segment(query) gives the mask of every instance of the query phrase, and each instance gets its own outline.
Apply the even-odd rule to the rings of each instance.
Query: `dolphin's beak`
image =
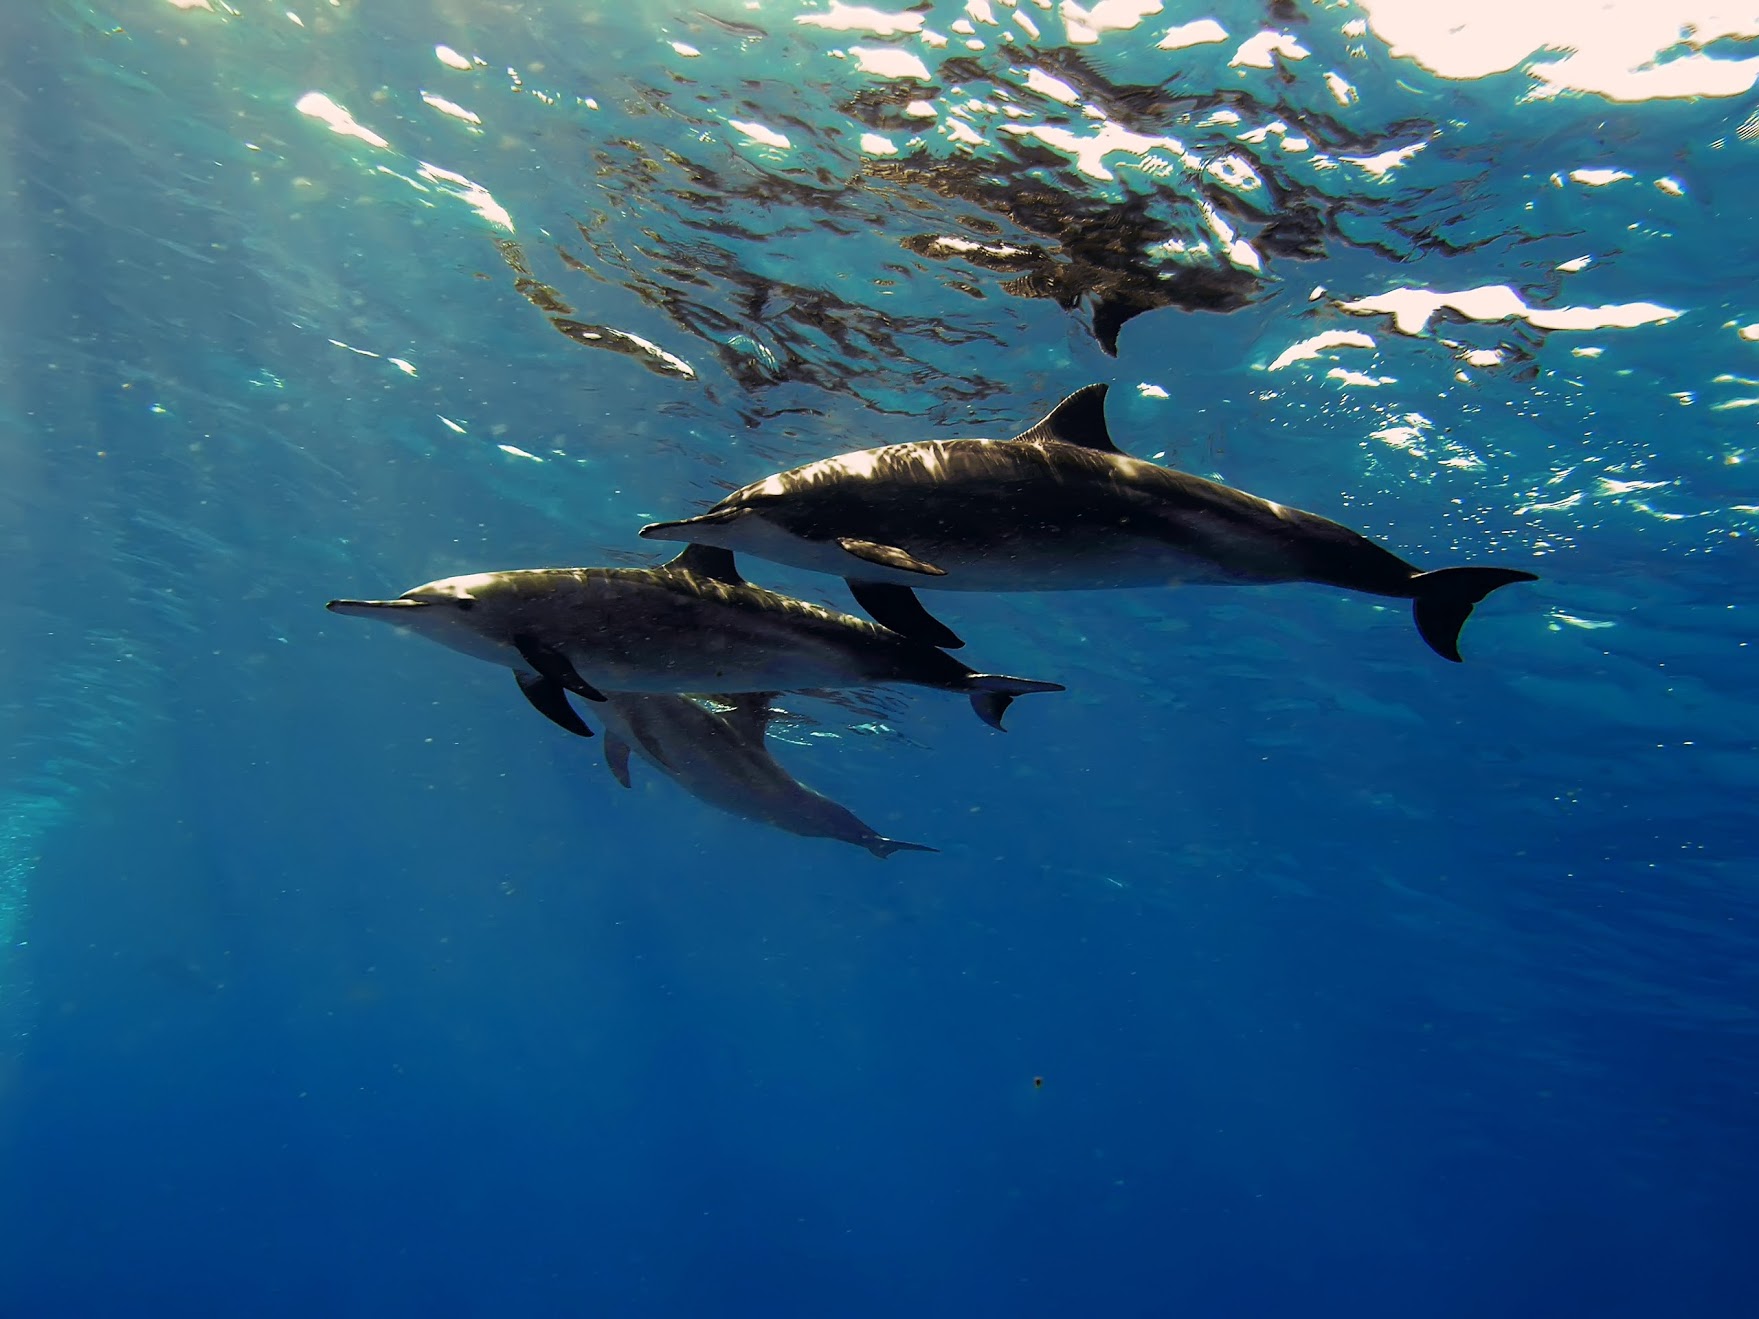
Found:
[[[423,608],[430,602],[417,600],[399,599],[376,601],[339,599],[330,601],[325,605],[329,611],[350,616],[373,618],[384,618],[388,621],[397,621],[387,616],[394,611]]]
[[[749,510],[741,507],[714,510],[696,517],[682,520],[652,523],[643,527],[638,534],[643,538],[661,541],[690,542],[694,540],[694,532],[703,528],[726,525],[744,517]]]

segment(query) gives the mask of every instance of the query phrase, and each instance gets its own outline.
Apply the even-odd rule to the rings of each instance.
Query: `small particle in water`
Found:
[[[1044,1078],[1041,1075],[1033,1077],[1033,1084],[1035,1088],[1042,1088],[1044,1082]]]

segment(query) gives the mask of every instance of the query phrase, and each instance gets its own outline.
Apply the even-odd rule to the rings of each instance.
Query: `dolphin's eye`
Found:
[[[464,611],[468,611],[474,608],[477,602],[473,599],[467,598],[461,598],[455,601],[457,609]]]

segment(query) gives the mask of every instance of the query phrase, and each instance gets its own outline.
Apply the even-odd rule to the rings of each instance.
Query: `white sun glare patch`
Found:
[[[1371,157],[1360,157],[1344,156],[1339,158],[1376,178],[1383,178],[1393,170],[1401,166],[1424,149],[1427,144],[1420,142],[1402,148],[1392,149]]]
[[[405,374],[413,377],[417,375],[417,368],[408,360],[397,357],[389,357],[373,351],[357,347],[339,339],[329,338],[328,342],[332,345],[358,355],[374,359],[384,360],[397,368]],[[280,387],[278,379],[275,384]]]
[[[424,91],[420,94],[423,102],[438,111],[474,126],[481,126],[482,120],[477,114],[447,99],[431,93]]]
[[[301,113],[325,123],[335,133],[356,138],[378,148],[388,148],[390,144],[385,138],[358,123],[347,110],[327,95],[320,92],[308,92],[297,101],[295,108]]]
[[[1068,83],[1053,77],[1034,67],[1027,73],[1026,84],[1029,89],[1056,100],[1064,104],[1075,104],[1079,98],[1078,92]]]
[[[542,463],[544,459],[523,449],[513,445],[502,443],[495,446],[501,451],[511,456],[525,459],[535,462]]]
[[[1446,307],[1471,320],[1492,321],[1521,318],[1540,329],[1581,330],[1608,328],[1628,328],[1675,319],[1681,312],[1647,302],[1605,305],[1598,307],[1535,308],[1528,306],[1510,286],[1500,285],[1448,293],[1421,289],[1401,289],[1339,305],[1343,310],[1360,314],[1391,314],[1396,331],[1410,335],[1421,334],[1431,317]]]
[[[1227,30],[1217,21],[1211,18],[1205,18],[1170,28],[1157,44],[1159,49],[1182,49],[1198,45],[1217,43],[1227,40]]]
[[[849,53],[856,58],[858,68],[864,72],[891,78],[911,78],[926,82],[930,80],[930,71],[921,59],[909,51],[888,47],[852,47]]]
[[[1396,378],[1388,376],[1384,377],[1376,377],[1360,372],[1334,367],[1327,372],[1326,379],[1336,380],[1346,387],[1368,387],[1377,388],[1386,384],[1396,383]]]
[[[1206,169],[1208,174],[1220,180],[1224,186],[1237,193],[1249,193],[1262,188],[1264,183],[1248,159],[1242,155],[1232,154],[1210,162]],[[1302,140],[1285,138],[1285,145],[1292,145],[1295,150],[1303,149],[1305,144]]]
[[[860,142],[861,149],[868,154],[888,156],[898,154],[898,146],[888,138],[872,132],[861,135]]]
[[[1229,62],[1229,67],[1250,67],[1268,69],[1274,66],[1274,57],[1279,54],[1293,62],[1307,58],[1311,53],[1290,34],[1264,30],[1243,42]]]
[[[796,24],[819,27],[836,31],[858,31],[877,36],[892,36],[918,33],[923,27],[926,18],[921,12],[888,13],[876,9],[842,4],[839,0],[833,0],[830,10],[823,13],[800,15],[795,18]]]
[[[1592,187],[1603,187],[1619,181],[1631,179],[1633,176],[1627,171],[1609,168],[1581,168],[1570,171],[1569,178],[1573,181]]]
[[[1330,330],[1298,342],[1283,351],[1270,365],[1267,369],[1272,372],[1278,371],[1297,362],[1318,358],[1323,352],[1344,347],[1375,349],[1375,340],[1366,333],[1349,330]]]
[[[438,61],[450,68],[461,71],[469,71],[473,67],[470,60],[449,46],[441,44],[435,46],[435,55]]]
[[[482,218],[494,226],[513,233],[514,227],[510,215],[485,188],[460,174],[423,161],[418,172],[421,177],[436,184],[451,195],[465,202]]]
[[[759,123],[742,121],[729,121],[730,126],[751,140],[778,149],[791,149],[791,140],[786,136]]]
[[[1027,249],[1007,244],[986,244],[953,236],[935,236],[931,244],[932,249],[937,252],[948,252],[957,254],[978,252],[1003,259],[1027,255]]]
[[[1145,18],[1161,13],[1164,7],[1162,0],[1100,0],[1089,10],[1071,0],[1063,0],[1060,11],[1071,44],[1092,44],[1098,41],[1100,34],[1107,31],[1135,29]]]
[[[985,144],[985,138],[962,120],[950,115],[943,126],[947,134],[953,140],[971,145],[980,146]]]
[[[1622,101],[1745,94],[1759,79],[1759,58],[1729,59],[1704,53],[1719,42],[1759,38],[1759,10],[1712,0],[1558,0],[1455,6],[1428,0],[1360,0],[1375,31],[1394,57],[1413,59],[1442,78],[1477,79],[1524,65],[1537,82],[1528,96],[1539,100],[1566,92],[1587,92]],[[1540,50],[1568,51],[1560,60],[1532,60]],[[1688,52],[1663,58],[1685,46]]]
[[[1006,124],[1002,130],[1016,135],[1034,137],[1048,146],[1074,157],[1076,168],[1082,173],[1101,181],[1112,181],[1116,176],[1102,163],[1109,154],[1127,154],[1136,157],[1138,165],[1145,164],[1150,152],[1160,149],[1172,154],[1189,167],[1200,168],[1203,162],[1188,154],[1182,142],[1169,137],[1150,137],[1134,133],[1109,119],[1095,136],[1084,138],[1064,127],[1048,124]]]

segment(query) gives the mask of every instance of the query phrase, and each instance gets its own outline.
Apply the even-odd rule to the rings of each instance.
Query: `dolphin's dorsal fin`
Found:
[[[1034,442],[1055,441],[1110,454],[1122,454],[1109,435],[1105,421],[1103,405],[1109,386],[1103,383],[1096,383],[1080,389],[1063,400],[1045,417],[1029,429],[1012,438],[1017,442]]]
[[[763,738],[773,714],[769,704],[778,693],[771,691],[732,694],[719,698],[731,707],[722,716],[743,735],[756,739]]]
[[[733,552],[723,548],[695,543],[687,545],[677,556],[665,563],[664,567],[686,571],[730,585],[744,585],[745,581],[738,573]]]

